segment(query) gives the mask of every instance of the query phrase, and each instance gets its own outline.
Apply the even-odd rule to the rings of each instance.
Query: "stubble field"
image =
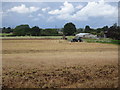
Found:
[[[2,54],[3,70],[3,74],[2,78],[4,88],[56,88],[110,88],[114,88],[118,87],[118,46],[116,45],[108,44],[92,43],[80,42],[72,43],[67,41],[61,40],[3,40],[2,43]]]

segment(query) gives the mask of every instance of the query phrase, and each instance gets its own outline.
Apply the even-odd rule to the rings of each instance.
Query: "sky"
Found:
[[[93,1],[89,2],[70,2],[66,1],[62,2],[2,2],[2,11],[0,10],[1,15],[2,13],[2,26],[0,26],[1,27],[11,27],[13,28],[17,26],[18,25],[24,24],[28,24],[31,26],[29,27],[38,26],[41,28],[63,28],[66,23],[71,22],[75,24],[77,28],[83,28],[87,25],[88,25],[92,28],[97,28],[102,27],[107,25],[110,26],[118,22],[118,3],[116,2],[105,2],[104,0],[100,0],[97,2]]]

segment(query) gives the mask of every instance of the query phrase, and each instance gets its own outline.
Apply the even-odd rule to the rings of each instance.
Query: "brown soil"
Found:
[[[109,44],[89,43],[80,42],[72,43],[62,40],[3,40],[2,56],[3,60],[3,77],[2,75],[3,83],[3,87],[10,88],[114,88],[118,87],[118,46],[116,45]]]

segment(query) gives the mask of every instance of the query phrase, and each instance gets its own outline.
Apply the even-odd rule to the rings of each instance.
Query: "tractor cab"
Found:
[[[72,39],[71,42],[82,42],[82,41],[81,37],[77,36],[74,36],[76,37]]]

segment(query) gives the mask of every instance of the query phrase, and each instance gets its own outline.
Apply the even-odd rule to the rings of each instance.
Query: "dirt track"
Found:
[[[60,40],[3,40],[3,86],[6,87],[25,87],[40,88],[52,88],[50,87],[57,88],[85,88],[94,87],[92,88],[99,87],[97,88],[113,87],[113,88],[118,86],[118,75],[117,77],[118,69],[118,65],[117,67],[118,59],[118,46],[116,45],[109,44],[89,43],[83,43],[85,42],[79,43],[71,43],[66,41]]]

